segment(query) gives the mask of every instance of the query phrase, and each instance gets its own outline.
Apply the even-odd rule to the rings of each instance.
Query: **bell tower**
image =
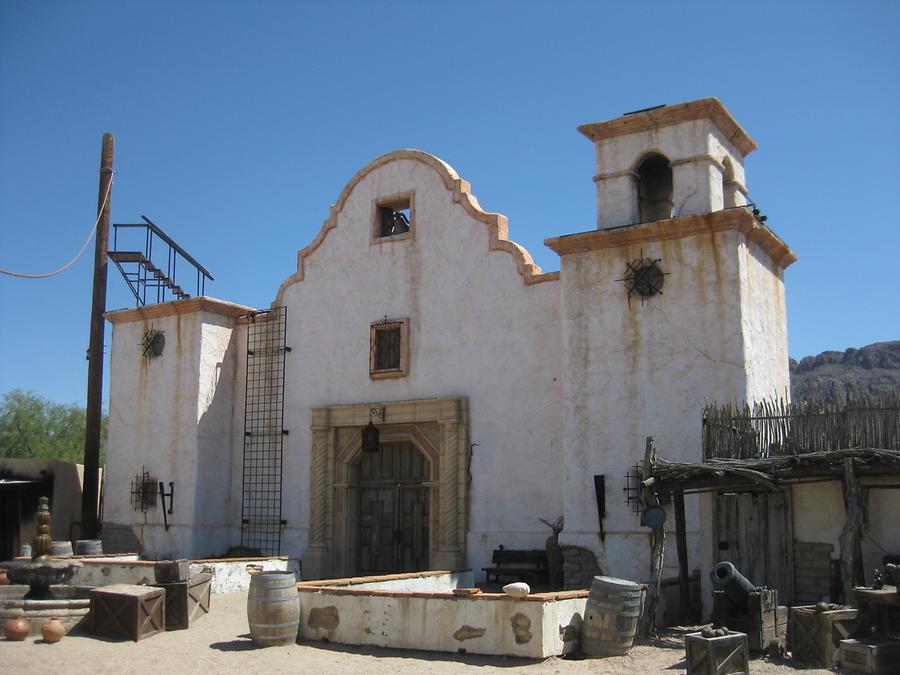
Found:
[[[756,148],[756,144],[716,98],[706,98],[691,102],[637,111],[612,120],[579,126],[579,130],[595,144],[597,173],[595,177],[598,204],[598,228],[603,229],[708,213],[746,204],[747,192],[744,171],[744,158]]]
[[[789,381],[783,270],[797,258],[747,203],[743,159],[757,146],[717,99],[709,98],[639,112],[578,128],[595,146],[597,168],[598,228],[545,240],[560,257],[562,304],[564,515],[565,529],[559,536],[564,550],[588,549],[603,573],[630,579],[646,577],[650,565],[645,530],[625,499],[608,499],[628,487],[625,477],[642,460],[647,437],[654,437],[661,456],[673,461],[702,461],[702,406],[708,401],[751,401],[786,395]],[[684,502],[694,530],[687,533],[688,559],[701,566],[713,553],[712,497],[693,495]],[[599,523],[594,480],[598,473],[604,475],[606,500],[603,521]],[[666,574],[673,573],[674,559],[668,558]]]

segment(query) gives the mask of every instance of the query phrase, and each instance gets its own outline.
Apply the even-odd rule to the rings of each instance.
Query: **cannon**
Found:
[[[710,573],[711,581],[716,589],[724,591],[729,598],[741,607],[747,607],[748,593],[755,592],[760,590],[741,574],[731,562],[720,562],[715,565]]]

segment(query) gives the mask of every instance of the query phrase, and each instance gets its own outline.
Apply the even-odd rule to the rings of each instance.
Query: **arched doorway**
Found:
[[[304,579],[321,579],[358,575],[360,493],[361,453],[362,429],[371,420],[371,407],[384,407],[387,424],[380,426],[382,445],[411,444],[424,460],[420,468],[427,471],[425,482],[417,479],[409,483],[400,482],[402,487],[396,499],[416,517],[415,503],[423,499],[422,513],[427,529],[419,540],[415,534],[402,535],[405,542],[422,543],[428,554],[426,564],[409,563],[416,571],[426,569],[456,570],[465,568],[469,502],[470,459],[468,401],[464,396],[343,405],[313,408],[309,480],[310,507],[309,520],[309,544],[302,558]],[[406,492],[417,488],[427,490],[411,499]],[[386,462],[385,452],[371,453]]]
[[[363,453],[349,466],[350,482],[355,492],[356,512],[352,528],[356,536],[355,565],[358,574],[366,575],[416,571],[429,569],[430,531],[429,525],[431,489],[426,484],[431,473],[428,459],[410,442],[391,442],[382,444],[377,453]]]

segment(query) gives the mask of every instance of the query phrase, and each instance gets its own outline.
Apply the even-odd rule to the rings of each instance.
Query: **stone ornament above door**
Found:
[[[316,579],[347,576],[355,572],[350,530],[351,486],[348,482],[349,467],[361,454],[361,429],[369,423],[371,408],[385,408],[384,421],[378,423],[383,440],[402,440],[410,442],[429,460],[433,510],[429,559],[431,569],[457,570],[465,567],[468,513],[469,437],[468,401],[466,397],[441,398],[317,407],[312,409],[312,440],[310,474],[310,544],[303,558],[303,579]]]

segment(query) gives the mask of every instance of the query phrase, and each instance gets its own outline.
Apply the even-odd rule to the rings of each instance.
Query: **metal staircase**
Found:
[[[146,222],[135,224],[114,224],[113,249],[107,253],[128,284],[139,306],[147,305],[149,290],[150,301],[158,303],[173,299],[184,299],[192,296],[176,281],[176,267],[180,258],[196,273],[196,295],[204,295],[206,279],[213,280],[212,276],[206,269],[156,225],[145,216],[140,217]],[[119,230],[143,230],[143,250],[119,250],[119,234]],[[154,262],[154,246],[157,262],[165,256],[165,263]]]

